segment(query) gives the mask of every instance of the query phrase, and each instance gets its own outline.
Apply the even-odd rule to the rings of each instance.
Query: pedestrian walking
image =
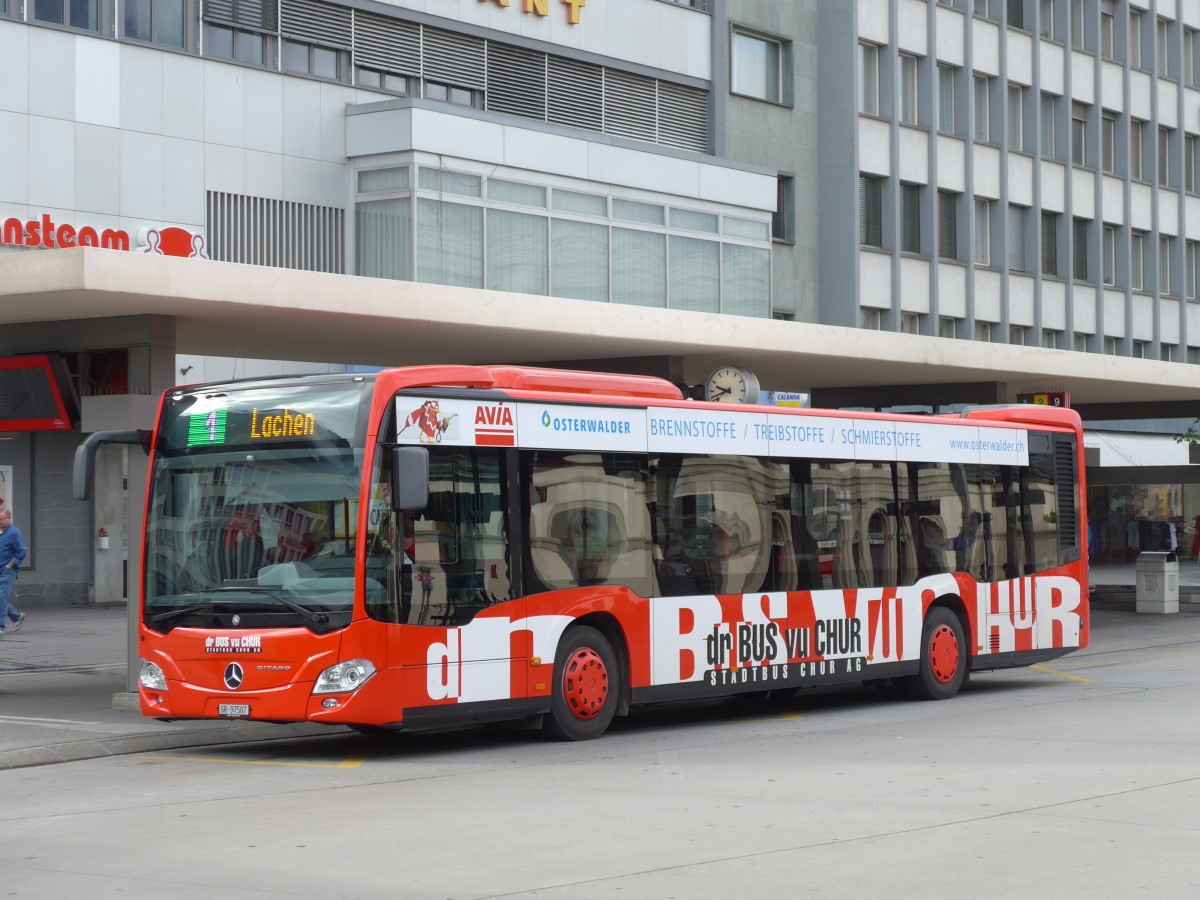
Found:
[[[12,602],[12,591],[18,576],[20,566],[27,554],[27,548],[21,531],[12,524],[11,512],[6,508],[0,507],[0,636],[5,635],[5,626],[11,621],[13,633],[19,631],[25,618],[25,614],[19,611]]]

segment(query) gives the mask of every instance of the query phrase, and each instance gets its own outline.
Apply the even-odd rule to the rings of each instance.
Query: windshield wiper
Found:
[[[152,623],[158,623],[167,621],[174,618],[196,613],[209,612],[216,612],[218,607],[225,604],[208,603],[196,604],[186,606],[173,609],[153,615],[148,619]]]
[[[323,612],[314,611],[283,597],[271,590],[260,586],[223,586],[212,589],[212,593],[247,593],[264,595],[269,597],[300,615],[311,625],[326,625],[329,621],[329,617]]]
[[[323,612],[316,612],[289,600],[268,589],[256,586],[223,586],[211,589],[204,593],[244,593],[265,595],[300,615],[315,631],[329,622],[329,617]],[[234,601],[210,602],[194,604],[158,613],[150,617],[149,621],[154,624],[165,622],[175,618],[197,613],[221,611],[221,608],[242,605]]]

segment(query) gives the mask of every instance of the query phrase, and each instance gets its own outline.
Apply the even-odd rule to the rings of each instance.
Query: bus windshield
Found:
[[[309,625],[327,625],[330,612],[347,619],[354,598],[354,557],[362,465],[361,408],[366,398],[364,384],[336,383],[283,388],[267,386],[177,394],[167,399],[153,471],[148,510],[145,602],[147,623],[182,624],[189,614],[255,610]],[[383,586],[367,584],[368,595]]]

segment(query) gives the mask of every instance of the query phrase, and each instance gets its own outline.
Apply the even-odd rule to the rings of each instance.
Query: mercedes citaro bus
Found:
[[[88,496],[96,448],[104,442],[141,443],[150,454],[140,586],[139,689],[142,712],[154,718],[324,722],[366,730],[416,729],[505,720],[529,720],[559,739],[594,739],[634,705],[861,682],[924,699],[953,698],[972,672],[1031,665],[1087,645],[1089,625],[1081,420],[1070,410],[1031,406],[976,407],[951,416],[914,416],[684,401],[677,387],[657,378],[505,366],[399,367],[373,374],[272,378],[173,388],[163,395],[154,431],[93,433],[76,453],[75,493]]]

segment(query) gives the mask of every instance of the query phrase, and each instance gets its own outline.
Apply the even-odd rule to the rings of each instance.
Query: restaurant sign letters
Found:
[[[549,16],[549,5],[552,0],[479,0],[484,3],[493,3],[501,7],[510,7],[510,2],[514,5],[518,6],[526,13],[531,13],[544,17]],[[566,7],[567,23],[573,25],[578,25],[580,20],[580,8],[587,6],[587,0],[557,0]]]
[[[83,247],[92,247],[191,258],[207,258],[204,234],[175,226],[140,228],[134,243],[129,232],[121,229],[99,228],[88,225],[81,227],[68,223],[58,223],[46,212],[37,217],[24,221],[16,217],[8,217],[0,226],[0,244],[45,249]]]

